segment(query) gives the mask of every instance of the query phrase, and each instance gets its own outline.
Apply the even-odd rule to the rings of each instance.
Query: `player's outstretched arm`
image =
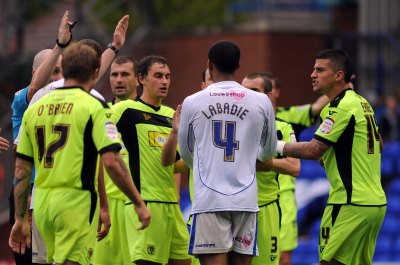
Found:
[[[115,29],[113,36],[112,46],[119,50],[120,49],[122,48],[125,42],[127,29],[128,29],[129,21],[129,15],[124,15],[118,23]],[[101,60],[101,66],[98,77],[97,76],[96,83],[102,78],[102,77],[108,69],[112,62],[116,54],[116,53],[113,49],[109,48],[108,48],[103,52]]]
[[[134,184],[131,176],[124,162],[118,152],[106,152],[101,155],[101,161],[106,169],[108,173],[113,181],[122,192],[131,200],[134,205],[135,210],[142,225],[139,229],[143,229],[147,227],[150,223],[151,216],[150,212],[146,206]]]
[[[181,106],[179,104],[174,114],[173,119],[172,129],[167,141],[164,145],[162,151],[161,158],[161,162],[164,167],[171,165],[175,162],[176,158],[176,153],[178,142],[178,135],[180,118]]]
[[[300,160],[295,158],[285,157],[287,158],[282,158],[276,159],[278,158],[269,159],[263,162],[257,160],[256,167],[257,172],[264,172],[273,171],[277,173],[286,174],[296,177],[300,174]]]
[[[325,152],[325,151],[331,146],[315,139],[310,140],[312,141],[307,142],[287,143],[282,141],[278,141],[277,148],[277,152],[286,156],[302,159],[319,160]]]
[[[30,178],[32,170],[32,162],[19,158],[17,157],[15,167],[14,190],[15,212],[15,223],[12,228],[9,239],[9,245],[14,252],[24,254],[26,249],[26,247],[30,248],[31,241],[30,236],[30,229],[28,209],[28,200],[30,189]]]
[[[53,49],[43,62],[36,70],[32,78],[27,95],[27,100],[29,104],[33,96],[39,89],[43,87],[48,83],[56,65],[59,58],[64,48],[68,45],[71,40],[72,36],[72,29],[74,24],[69,20],[69,12],[66,10],[62,18],[58,33],[57,43]]]

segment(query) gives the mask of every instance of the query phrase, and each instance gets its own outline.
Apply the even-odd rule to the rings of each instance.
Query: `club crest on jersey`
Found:
[[[147,249],[147,253],[153,255],[151,254],[155,254],[155,245],[153,244],[148,244]]]
[[[106,135],[107,135],[109,139],[113,140],[117,140],[118,138],[118,132],[117,128],[114,123],[110,122],[106,122],[105,125]]]
[[[335,122],[331,117],[326,117],[322,124],[321,123],[320,129],[319,129],[322,134],[329,134]]]
[[[146,121],[150,119],[151,119],[152,116],[148,114],[144,113],[143,114],[144,118]]]
[[[94,250],[91,248],[89,248],[88,251],[87,256],[89,260],[93,255]]]

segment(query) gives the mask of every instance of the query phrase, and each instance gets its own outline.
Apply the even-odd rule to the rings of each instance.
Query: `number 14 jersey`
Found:
[[[356,94],[353,90],[349,89],[342,92],[329,104],[321,112],[322,123],[315,134],[314,138],[332,146],[324,153],[322,158],[331,187],[328,204],[378,205],[382,205],[386,204],[386,198],[381,183],[381,148],[380,137],[376,123],[373,110],[369,103],[361,96]]]

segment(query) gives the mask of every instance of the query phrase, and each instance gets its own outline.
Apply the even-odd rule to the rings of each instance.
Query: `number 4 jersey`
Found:
[[[92,96],[81,88],[66,87],[57,89],[45,96],[28,108],[23,117],[19,143],[17,149],[17,157],[27,160],[34,161],[37,172],[35,183],[37,188],[46,188],[67,187],[94,190],[94,186],[97,167],[98,154],[108,151],[119,151],[121,147],[119,143],[116,126],[110,121],[111,111],[105,103]]]
[[[321,112],[322,123],[315,134],[314,138],[331,146],[322,157],[331,187],[328,204],[380,205],[386,204],[386,198],[381,183],[380,163],[381,155],[381,147],[380,138],[372,107],[364,98],[349,89],[342,92],[328,105]]]
[[[179,129],[179,143],[181,155],[187,164],[193,169],[194,199],[191,213],[223,211],[246,211],[253,212],[258,211],[257,196],[256,170],[255,166],[257,158],[263,161],[272,157],[275,152],[276,142],[276,136],[274,112],[270,101],[266,95],[246,89],[234,81],[223,81],[211,85],[206,89],[186,98],[183,104]]]

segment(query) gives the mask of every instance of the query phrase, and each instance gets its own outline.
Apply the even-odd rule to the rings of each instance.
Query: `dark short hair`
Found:
[[[208,53],[208,57],[209,61],[213,63],[218,70],[223,73],[232,73],[236,71],[239,67],[240,55],[240,50],[238,46],[234,43],[226,40],[222,40],[215,43],[211,46]]]
[[[335,71],[340,71],[340,70],[344,72],[344,79],[346,83],[350,82],[351,81],[351,77],[353,73],[349,57],[343,50],[337,49],[329,49],[318,52],[315,56],[316,59],[326,59],[330,60],[332,64]]]
[[[63,57],[61,65],[65,79],[75,79],[81,82],[86,82],[90,80],[96,70],[100,68],[101,62],[101,53],[99,54],[92,47],[81,42],[75,42],[70,44],[63,53]]]
[[[250,73],[245,77],[252,80],[257,78],[261,78],[263,81],[264,93],[266,94],[272,91],[272,84],[271,80],[268,76],[267,73],[261,72],[254,72]]]
[[[158,63],[164,65],[168,65],[168,63],[166,59],[164,57],[156,55],[150,55],[143,57],[137,64],[137,74],[140,74],[144,76],[147,75],[150,68],[153,64]]]
[[[112,62],[112,64],[116,64],[121,65],[127,63],[132,63],[133,65],[133,70],[135,73],[136,75],[136,66],[137,62],[135,61],[133,57],[125,55],[119,55],[121,56],[117,56]]]

